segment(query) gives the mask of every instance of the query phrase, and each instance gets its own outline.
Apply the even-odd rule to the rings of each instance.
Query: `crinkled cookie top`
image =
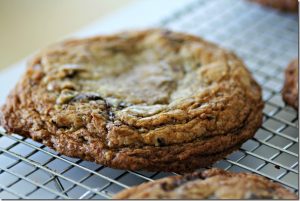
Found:
[[[83,128],[102,140],[104,145],[112,148],[130,146],[139,147],[144,145],[159,146],[189,142],[199,139],[217,135],[222,135],[240,128],[254,109],[250,104],[260,103],[261,99],[260,89],[242,63],[235,55],[199,38],[185,34],[153,29],[140,32],[127,32],[111,36],[68,41],[50,48],[36,57],[27,73],[32,78],[31,82],[34,83],[35,91],[32,97],[36,110],[41,114],[46,114],[52,116],[48,123],[54,125],[58,133],[74,133],[71,135],[80,135],[77,131]],[[81,136],[88,141],[94,140],[94,136]]]

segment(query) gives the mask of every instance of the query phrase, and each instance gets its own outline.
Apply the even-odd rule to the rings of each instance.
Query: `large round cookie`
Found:
[[[294,59],[288,66],[286,70],[285,71],[285,81],[284,86],[282,92],[283,99],[287,104],[292,106],[293,107],[297,110],[298,110],[298,101],[299,103],[298,96],[298,81],[299,83],[298,76],[298,59]]]
[[[215,199],[213,200],[222,199],[297,199],[297,196],[278,184],[275,183],[263,177],[254,174],[246,173],[232,173],[218,169],[210,169],[202,172],[197,172],[181,176],[176,176],[168,177],[151,182],[145,183],[135,187],[123,191],[112,197],[115,199]]]
[[[298,0],[250,0],[261,4],[267,6],[275,8],[280,10],[285,11],[297,12],[298,10]]]
[[[29,63],[27,71],[10,95],[2,110],[1,123],[8,132],[13,132],[30,137],[51,147],[63,154],[96,162],[110,167],[134,170],[145,169],[153,171],[190,171],[196,168],[207,166],[238,148],[243,142],[252,137],[261,123],[263,105],[260,88],[242,62],[232,53],[194,36],[170,31],[153,29],[139,32],[125,32],[114,35],[67,41],[54,46],[40,53]]]

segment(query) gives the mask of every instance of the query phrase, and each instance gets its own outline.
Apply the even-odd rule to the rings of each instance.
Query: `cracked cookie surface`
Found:
[[[168,177],[151,182],[148,182],[132,188],[123,191],[112,197],[115,199],[215,199],[213,200],[220,199],[297,199],[297,196],[283,187],[261,176],[249,173],[233,173],[218,169],[213,168],[202,172],[195,172],[191,174],[187,174],[182,176],[174,176]]]
[[[140,169],[183,172],[210,165],[239,147],[243,142],[252,137],[261,123],[263,103],[261,97],[261,90],[241,60],[232,53],[202,39],[191,35],[164,30],[152,29],[151,30],[126,32],[113,35],[66,41],[48,48],[37,55],[28,65],[27,71],[10,95],[1,111],[1,124],[9,132],[13,132],[30,137],[51,147],[63,154],[96,162],[110,167],[134,170]]]

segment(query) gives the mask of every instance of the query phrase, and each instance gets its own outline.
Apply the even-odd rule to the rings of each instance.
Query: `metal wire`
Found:
[[[298,23],[297,16],[290,14],[286,14],[245,1],[227,0],[198,0],[186,6],[166,19],[162,19],[156,26],[192,33],[219,44],[237,53],[245,62],[262,87],[266,106],[264,110],[264,119],[262,127],[258,130],[254,138],[248,141],[237,151],[230,155],[225,159],[218,162],[212,166],[232,171],[247,171],[262,175],[271,179],[298,193],[298,158],[299,154],[298,147],[298,113],[291,108],[285,105],[281,98],[280,93],[284,78],[283,73],[284,69],[291,59],[298,55],[297,43],[298,37]],[[67,198],[90,199],[109,198],[119,191],[144,182],[175,174],[171,173],[117,170],[88,162],[63,156],[44,146],[31,140],[15,135],[8,135],[0,129],[0,198]]]

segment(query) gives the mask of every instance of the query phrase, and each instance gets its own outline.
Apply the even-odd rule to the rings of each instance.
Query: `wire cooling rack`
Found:
[[[296,15],[286,14],[245,1],[227,0],[199,0],[188,5],[168,18],[161,21],[157,25],[175,30],[187,32],[200,36],[236,52],[245,62],[263,88],[263,97],[265,103],[263,124],[253,139],[248,140],[242,147],[223,160],[217,162],[214,166],[236,172],[253,172],[267,177],[298,193],[298,116],[296,111],[284,104],[280,93],[284,79],[283,72],[289,61],[298,56],[298,19]],[[58,198],[97,199],[110,198],[114,194],[122,190],[146,181],[150,181],[170,175],[175,173],[151,172],[140,171],[136,172],[113,169],[93,163],[61,155],[43,145],[26,138],[15,135],[6,135],[2,129],[0,133],[0,198],[42,198],[47,199]]]

